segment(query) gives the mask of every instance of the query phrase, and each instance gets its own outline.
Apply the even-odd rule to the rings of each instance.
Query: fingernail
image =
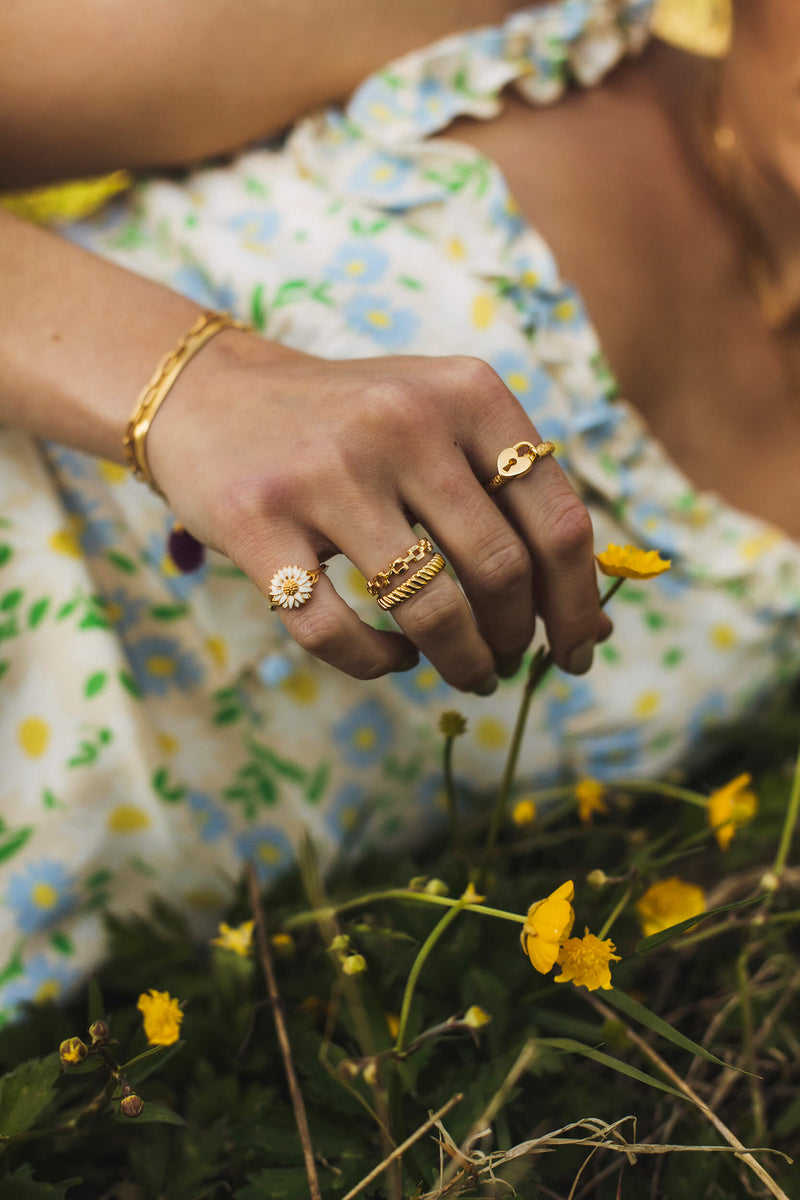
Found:
[[[568,657],[567,664],[567,672],[577,675],[585,674],[590,668],[593,662],[594,648],[594,640],[590,638],[581,643],[571,651]]]
[[[496,664],[498,676],[503,679],[507,679],[512,677],[519,671],[522,660],[520,656],[514,657],[516,658],[501,661]]]
[[[474,693],[480,696],[488,696],[494,693],[498,686],[498,679],[497,675],[493,674],[480,684],[473,688]]]

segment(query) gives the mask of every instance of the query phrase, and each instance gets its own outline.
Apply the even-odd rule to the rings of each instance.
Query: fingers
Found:
[[[273,529],[256,544],[241,543],[229,550],[230,556],[253,580],[268,600],[276,601],[274,610],[293,639],[310,654],[351,676],[361,679],[375,678],[393,671],[407,670],[418,663],[418,652],[401,633],[377,630],[363,622],[337,593],[324,573],[316,574],[318,554],[310,541],[295,526]],[[299,566],[300,573],[286,569]]]
[[[459,689],[485,695],[493,691],[497,683],[492,649],[479,630],[464,593],[444,570],[428,580],[419,575],[433,556],[428,552],[418,564],[414,562],[396,576],[392,576],[381,590],[383,596],[391,595],[394,588],[414,581],[423,585],[388,610],[408,638],[431,662],[446,682]],[[381,513],[361,513],[361,519],[351,526],[358,534],[346,533],[340,548],[368,579],[387,569],[394,559],[405,554],[419,537],[398,512],[387,507]]]

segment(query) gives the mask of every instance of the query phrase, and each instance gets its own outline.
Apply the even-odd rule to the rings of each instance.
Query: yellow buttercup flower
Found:
[[[590,824],[595,813],[602,815],[608,814],[609,809],[603,798],[606,789],[597,779],[586,777],[577,782],[575,786],[575,795],[578,805],[579,818],[584,825]]]
[[[649,887],[635,905],[644,936],[648,937],[705,911],[705,894],[699,886],[685,882],[674,876],[655,883]]]
[[[254,921],[249,920],[232,929],[227,923],[221,922],[218,927],[218,936],[211,939],[211,944],[233,952],[242,957],[247,957],[252,951],[252,944]]]
[[[671,568],[671,560],[662,559],[658,551],[643,551],[631,545],[620,546],[610,543],[603,553],[595,556],[601,572],[607,576],[643,580],[649,579],[661,574]]]
[[[179,1040],[181,1023],[184,1015],[177,1000],[168,993],[150,989],[149,993],[143,993],[138,997],[137,1008],[143,1013],[144,1031],[150,1046],[162,1045],[167,1047]]]
[[[758,797],[750,788],[752,778],[749,773],[743,773],[721,788],[712,793],[708,801],[708,819],[719,845],[722,850],[727,850],[737,828],[749,822],[758,810]]]
[[[535,801],[529,798],[522,798],[515,803],[511,813],[512,821],[519,827],[524,827],[532,824],[535,820],[537,812]]]
[[[543,974],[547,973],[557,961],[562,943],[569,937],[574,921],[574,912],[571,902],[574,897],[574,883],[568,880],[546,898],[531,905],[521,934],[521,944],[535,969]]]
[[[566,941],[559,954],[558,961],[561,967],[561,974],[555,977],[555,982],[572,982],[577,986],[584,986],[589,990],[600,988],[607,990],[611,989],[610,962],[622,960],[615,953],[615,944],[609,939],[601,940],[586,929],[584,938],[572,938]]]

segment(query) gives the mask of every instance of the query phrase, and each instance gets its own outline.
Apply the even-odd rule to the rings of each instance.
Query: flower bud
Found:
[[[124,1117],[133,1119],[139,1116],[143,1110],[144,1104],[140,1097],[133,1092],[123,1098],[119,1109]]]
[[[428,880],[423,889],[426,894],[437,896],[447,896],[449,893],[449,888],[445,881],[436,878]]]
[[[601,869],[594,869],[586,876],[586,881],[589,886],[596,889],[600,889],[607,884],[608,878],[605,872]]]
[[[357,1063],[349,1059],[345,1059],[340,1062],[336,1068],[336,1074],[345,1081],[351,1081],[358,1077],[360,1073],[360,1068]]]
[[[769,870],[761,877],[760,886],[765,892],[774,893],[780,888],[780,878],[774,871]]]
[[[283,958],[288,958],[292,957],[295,951],[295,943],[291,934],[284,932],[279,932],[271,935],[271,942],[272,948],[277,956]]]
[[[85,1060],[89,1052],[88,1048],[84,1042],[78,1037],[72,1037],[62,1041],[59,1047],[59,1054],[60,1060],[63,1066],[74,1066],[78,1065]]]
[[[467,1011],[462,1019],[462,1023],[472,1029],[476,1029],[480,1028],[491,1021],[491,1016],[483,1009],[480,1006],[474,1005],[469,1007]]]
[[[522,828],[531,824],[535,821],[537,813],[536,803],[531,797],[519,799],[514,805],[512,809],[511,815],[513,823],[519,827]]]
[[[467,726],[467,720],[460,712],[453,710],[442,712],[439,721],[439,730],[446,738],[454,738],[465,733]]]
[[[330,944],[329,950],[338,953],[348,950],[350,943],[349,935],[344,934],[340,934],[335,936]]]
[[[110,1032],[108,1025],[104,1020],[98,1019],[93,1022],[89,1028],[88,1032],[91,1038],[93,1045],[104,1044],[109,1040]]]
[[[378,1080],[377,1064],[374,1058],[371,1058],[366,1064],[363,1070],[363,1077],[366,1083],[370,1086],[375,1086]]]
[[[343,970],[346,975],[353,975],[364,972],[367,968],[366,959],[360,954],[352,954],[344,957],[341,964]]]

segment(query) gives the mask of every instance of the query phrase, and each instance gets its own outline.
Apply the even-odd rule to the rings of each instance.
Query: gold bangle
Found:
[[[427,564],[416,572],[406,581],[398,586],[386,595],[378,598],[377,603],[382,609],[387,610],[401,603],[413,594],[427,585],[445,566],[445,558],[438,552]]]
[[[138,398],[123,439],[123,447],[127,465],[137,479],[147,483],[154,492],[163,496],[151,473],[146,452],[146,438],[153,420],[167,395],[183,369],[204,344],[224,328],[234,328],[249,332],[252,327],[224,312],[206,311],[200,315],[189,330],[169,353],[162,358],[149,382]]]

